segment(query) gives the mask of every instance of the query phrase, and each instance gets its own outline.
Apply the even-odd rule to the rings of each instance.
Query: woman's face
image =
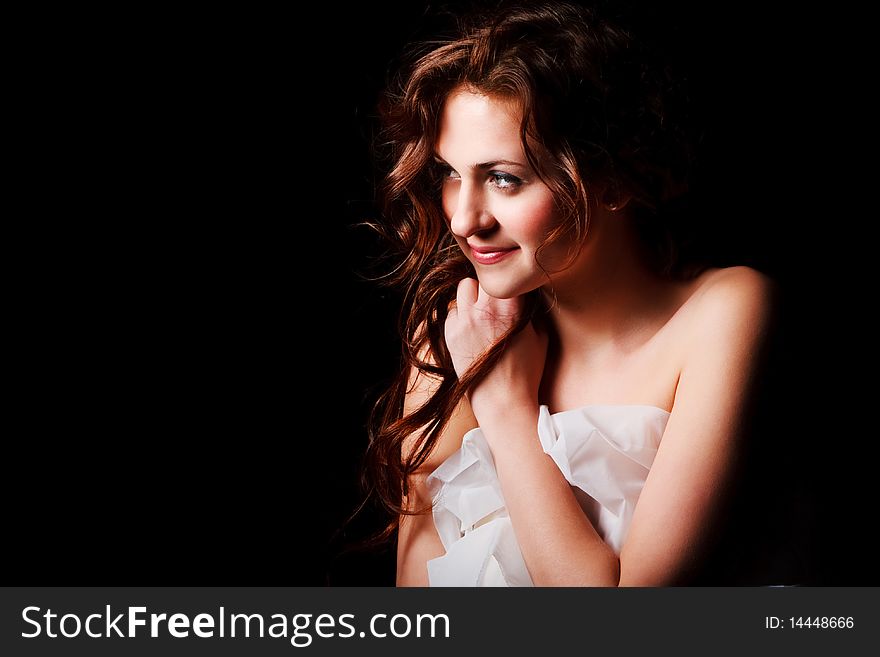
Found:
[[[479,281],[488,294],[497,298],[511,298],[533,290],[548,282],[545,270],[552,272],[563,266],[569,253],[558,241],[541,251],[540,262],[536,258],[538,249],[560,221],[553,194],[528,164],[520,138],[520,114],[515,104],[498,98],[458,89],[448,97],[443,108],[435,152],[444,173],[442,185],[442,204],[450,229],[462,250],[475,267]]]

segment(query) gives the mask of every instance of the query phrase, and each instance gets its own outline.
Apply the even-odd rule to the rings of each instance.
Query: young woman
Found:
[[[745,435],[761,351],[770,325],[772,286],[765,276],[748,267],[689,268],[677,249],[669,211],[685,194],[691,146],[677,119],[676,82],[631,34],[588,8],[562,3],[513,4],[464,24],[459,35],[424,49],[389,96],[384,115],[393,164],[384,187],[383,234],[399,246],[402,258],[390,279],[406,288],[403,323],[406,368],[380,402],[367,459],[373,488],[394,517],[385,536],[397,535],[397,584],[403,586],[655,586],[687,583],[701,562],[721,521]]]

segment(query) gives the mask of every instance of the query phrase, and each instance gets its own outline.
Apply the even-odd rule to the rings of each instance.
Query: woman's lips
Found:
[[[494,264],[500,261],[510,254],[517,250],[520,247],[475,247],[469,245],[474,259],[478,264],[489,265]]]

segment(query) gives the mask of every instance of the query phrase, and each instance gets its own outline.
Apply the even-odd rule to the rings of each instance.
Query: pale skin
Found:
[[[746,267],[712,269],[687,282],[670,282],[654,274],[642,260],[625,206],[613,210],[596,203],[587,238],[570,261],[571,243],[563,243],[534,256],[544,237],[559,221],[550,189],[529,168],[519,137],[519,114],[514,103],[461,88],[449,96],[442,113],[435,153],[449,168],[441,196],[451,232],[475,266],[478,279],[463,279],[445,328],[447,343],[459,376],[520,313],[522,294],[541,287],[553,300],[551,318],[555,347],[548,355],[548,338],[530,326],[517,336],[498,365],[456,410],[433,453],[410,481],[413,493],[408,505],[431,503],[424,478],[460,447],[463,434],[479,425],[490,447],[513,529],[535,586],[660,586],[677,584],[702,555],[726,501],[743,437],[745,420],[771,318],[773,288],[766,276]],[[539,443],[536,423],[541,403],[554,412],[595,404],[657,406],[671,414],[619,556],[604,542],[579,505],[570,485]],[[397,564],[397,586],[428,586],[426,561],[445,554],[431,515],[401,516]],[[421,405],[437,382],[414,373],[406,411]],[[494,249],[510,250],[502,259],[486,264]]]

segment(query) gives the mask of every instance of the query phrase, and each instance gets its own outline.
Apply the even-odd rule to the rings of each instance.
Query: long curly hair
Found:
[[[553,192],[564,221],[544,244],[563,238],[580,244],[586,237],[598,189],[632,200],[630,209],[648,258],[657,271],[669,276],[687,276],[668,221],[669,209],[685,199],[695,146],[684,126],[687,92],[655,52],[625,28],[600,15],[597,9],[561,2],[495,3],[491,11],[477,12],[459,21],[456,34],[417,46],[389,88],[380,107],[383,129],[381,140],[388,172],[381,190],[381,221],[374,225],[393,250],[394,264],[384,281],[404,291],[401,318],[402,366],[398,376],[375,405],[361,482],[367,499],[375,497],[389,516],[388,523],[366,542],[377,546],[395,535],[401,515],[425,513],[430,509],[404,506],[409,477],[426,461],[459,401],[494,367],[512,336],[538,315],[543,302],[538,290],[527,295],[526,313],[461,379],[457,377],[444,338],[444,324],[459,281],[476,273],[452,237],[440,203],[440,184],[433,153],[443,104],[451,91],[462,86],[483,94],[515,100],[522,112],[520,136],[528,162]],[[415,369],[439,381],[430,398],[413,412],[403,412],[411,374]],[[417,438],[408,454],[402,454],[402,444],[410,436]]]

